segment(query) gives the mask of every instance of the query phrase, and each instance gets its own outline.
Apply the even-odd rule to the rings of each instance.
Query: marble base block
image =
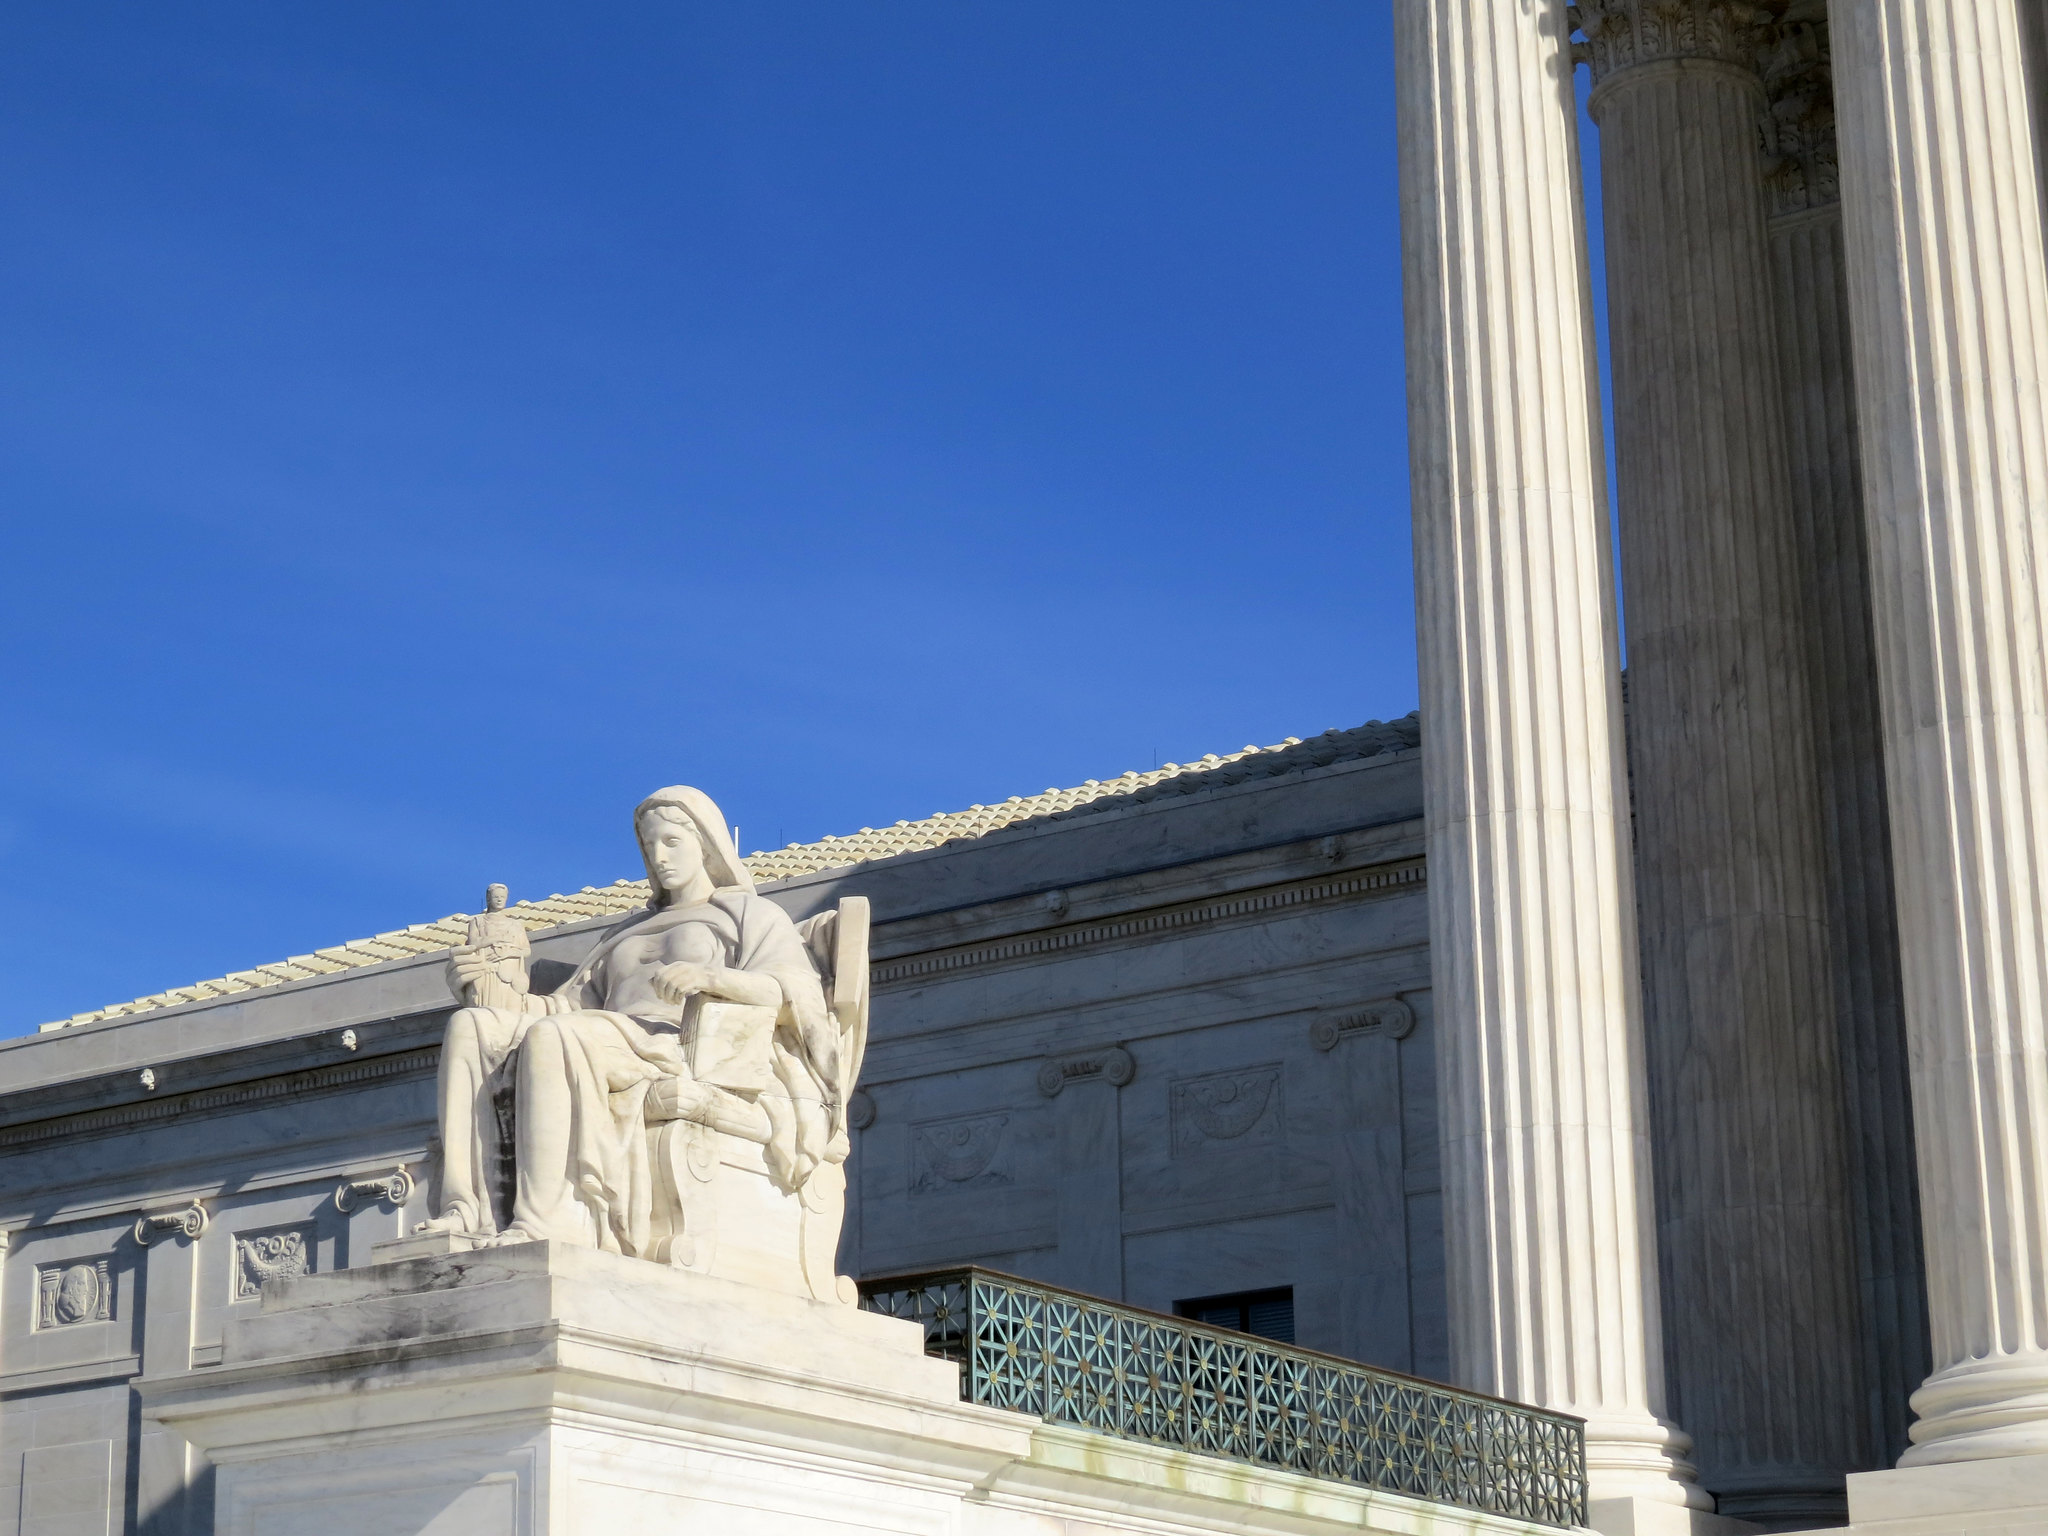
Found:
[[[220,1367],[138,1381],[145,1417],[196,1443],[215,1463],[215,1530],[223,1536],[300,1536],[309,1530],[403,1536],[564,1536],[573,1531],[658,1536],[849,1536],[855,1532],[935,1536],[1077,1536],[1083,1532],[1409,1533],[1413,1536],[1533,1536],[1547,1528],[1133,1442],[960,1401],[957,1366],[925,1356],[919,1326],[855,1309],[557,1243],[535,1243],[399,1260],[267,1285],[260,1313],[229,1324]]]
[[[142,1384],[146,1413],[199,1445],[216,1464],[216,1530],[251,1536],[319,1529],[445,1536],[538,1536],[573,1530],[784,1532],[948,1531],[961,1497],[996,1468],[1029,1453],[1031,1421],[961,1403],[955,1366],[926,1357],[915,1325],[563,1244],[536,1243],[396,1261],[268,1286],[260,1313],[230,1325],[218,1369]]]
[[[371,1264],[383,1264],[473,1251],[478,1245],[470,1236],[447,1232],[435,1232],[405,1236],[373,1243],[371,1247]]]
[[[1828,1536],[2048,1536],[2048,1454],[1991,1458],[1850,1475],[1847,1480],[1850,1525],[1833,1529]]]

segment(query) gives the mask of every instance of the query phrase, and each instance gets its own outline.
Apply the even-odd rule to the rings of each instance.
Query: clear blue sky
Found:
[[[649,788],[682,780],[709,789],[758,848],[1403,713],[1415,706],[1389,10],[1385,0],[848,3],[16,6],[0,23],[0,459],[4,754],[0,754],[0,938],[9,985],[1,1031],[476,905],[487,879],[530,897],[638,873],[627,812]]]

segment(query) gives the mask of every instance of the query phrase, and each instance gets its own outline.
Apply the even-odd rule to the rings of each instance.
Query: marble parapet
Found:
[[[792,1536],[859,1529],[971,1536],[1187,1531],[1533,1534],[1548,1528],[1131,1442],[960,1401],[955,1366],[926,1357],[917,1325],[557,1244],[538,1243],[278,1282],[259,1313],[233,1325],[217,1370],[138,1382],[145,1419],[200,1445],[216,1465],[216,1528],[255,1535],[300,1527],[312,1511],[333,1528],[459,1536],[554,1532],[608,1525],[650,1533],[707,1529]]]

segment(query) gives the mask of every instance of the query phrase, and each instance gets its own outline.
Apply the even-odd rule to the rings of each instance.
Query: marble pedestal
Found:
[[[303,1536],[308,1530],[403,1536],[562,1536],[568,1532],[742,1536],[846,1536],[853,1531],[928,1536],[1065,1536],[1202,1531],[1534,1536],[1548,1528],[1112,1438],[960,1401],[956,1366],[924,1356],[918,1326],[833,1304],[558,1244],[538,1243],[392,1262],[268,1285],[260,1313],[229,1325],[219,1368],[138,1382],[145,1416],[196,1443],[216,1464],[215,1529],[222,1536]]]
[[[316,1529],[444,1536],[538,1536],[571,1531],[843,1532],[856,1527],[911,1532],[950,1530],[960,1497],[993,1469],[1029,1452],[1030,1422],[959,1402],[956,1367],[924,1356],[917,1328],[870,1314],[560,1244],[538,1243],[402,1261],[271,1285],[259,1314],[230,1326],[217,1370],[142,1384],[145,1412],[200,1446],[216,1464],[216,1531],[251,1536]]]

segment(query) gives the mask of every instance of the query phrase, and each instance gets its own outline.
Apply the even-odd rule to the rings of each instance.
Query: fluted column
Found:
[[[2048,145],[2048,6],[2035,1],[2017,6],[2021,31],[2023,62],[2029,86],[2029,111],[2031,119],[2038,180],[2048,177],[2048,168],[2043,167],[2044,145]],[[2048,213],[2048,184],[2039,187],[2044,205],[2044,213]]]
[[[1576,176],[1575,115],[1563,0],[1400,0],[1396,7],[1412,475],[1450,1322],[1455,1375],[1470,1386],[1587,1416],[1594,1502],[1635,1500],[1704,1508],[1679,1436],[1664,1422],[1630,885],[1618,821],[1623,793],[1616,622],[1594,379],[1587,256]]]
[[[1859,1368],[1846,1143],[1831,988],[1821,801],[1803,622],[1801,548],[1790,490],[1757,135],[1765,101],[1755,64],[1757,7],[1735,0],[1587,0],[1578,9],[1595,83],[1588,107],[1600,128],[1607,261],[1646,1029],[1658,1157],[1658,1208],[1674,1410],[1694,1436],[1701,1477],[1723,1513],[1781,1528],[1841,1515],[1845,1471],[1858,1464]]]
[[[2041,390],[2048,371],[2048,281],[2016,0],[1854,0],[1833,8],[1835,84],[1862,455],[1935,1370],[1917,1395],[1910,1464],[2048,1451],[2048,658],[2040,593],[2048,541],[2048,429]]]
[[[1909,1396],[1929,1370],[1924,1279],[1883,759],[1843,251],[1830,47],[1824,0],[1794,0],[1771,40],[1764,75],[1770,109],[1764,120],[1768,236],[1794,507],[1806,579],[1805,610],[1822,796],[1834,1000],[1848,1141],[1863,1397],[1855,1471],[1890,1466],[1906,1446]]]

